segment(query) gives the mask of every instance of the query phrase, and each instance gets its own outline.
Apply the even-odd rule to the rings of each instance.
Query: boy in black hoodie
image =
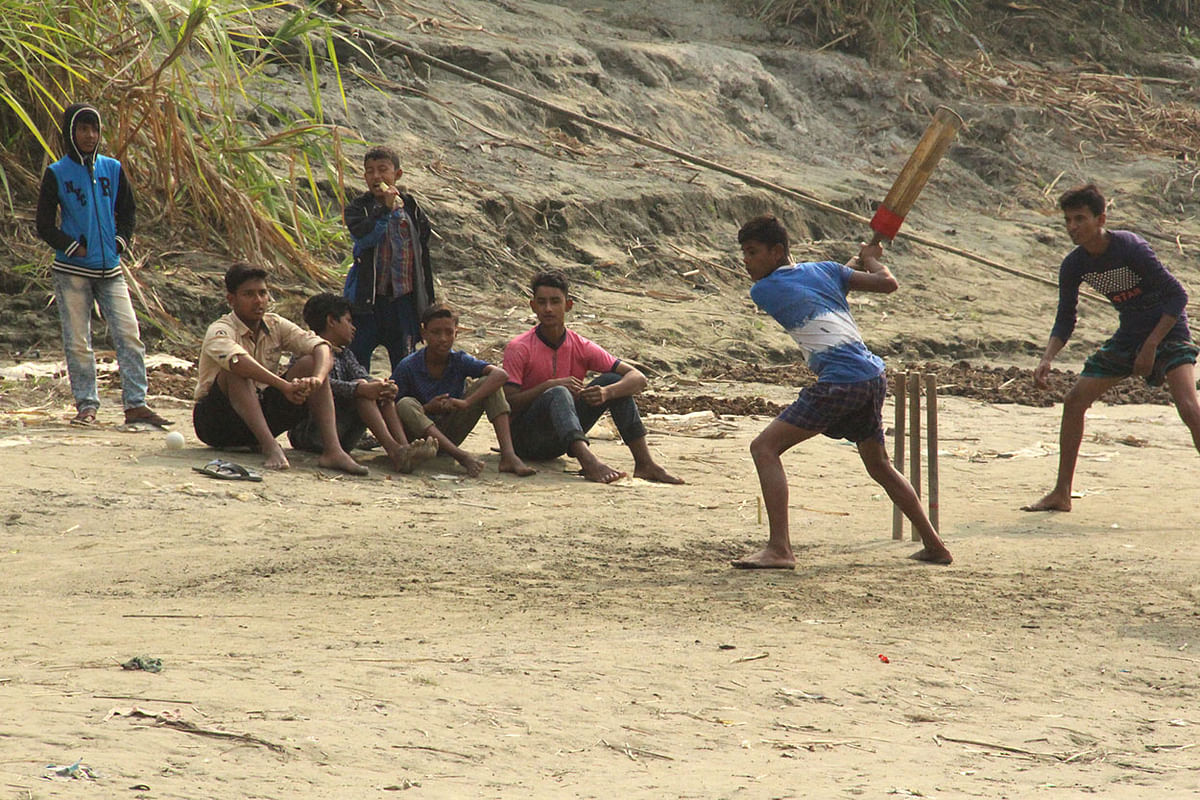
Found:
[[[349,348],[369,372],[372,353],[380,343],[387,348],[392,371],[420,340],[420,318],[425,309],[434,303],[433,278],[428,247],[431,230],[429,221],[412,196],[397,189],[395,184],[402,174],[397,153],[389,147],[377,146],[368,150],[364,157],[364,178],[369,190],[346,205],[344,220],[354,240],[354,262],[347,276],[344,294],[351,303],[356,335]]]
[[[134,194],[118,160],[99,154],[100,118],[96,108],[83,103],[70,105],[63,114],[62,136],[66,154],[47,168],[42,180],[36,216],[37,234],[56,250],[52,269],[69,379],[77,411],[71,423],[84,426],[94,424],[99,403],[96,381],[96,366],[92,348],[91,313],[94,304],[98,304],[116,350],[121,381],[126,424],[144,422],[159,426],[172,425],[145,405],[147,382],[144,360],[145,352],[120,260],[132,237],[135,215]]]

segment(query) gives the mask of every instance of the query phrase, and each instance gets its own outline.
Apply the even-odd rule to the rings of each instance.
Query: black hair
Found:
[[[339,319],[349,312],[351,307],[349,301],[341,296],[326,292],[314,295],[307,300],[304,306],[302,314],[305,323],[314,333],[323,334],[327,326],[329,318]]]
[[[235,294],[240,286],[249,280],[267,280],[268,274],[264,268],[254,266],[248,262],[240,261],[229,267],[224,277],[224,282],[228,293]]]
[[[398,153],[391,147],[384,145],[377,145],[368,149],[363,158],[364,168],[368,161],[377,160],[390,160],[396,170],[400,168],[400,161]]]
[[[420,321],[422,326],[426,326],[435,319],[440,318],[447,318],[452,320],[456,325],[459,319],[458,313],[451,307],[444,303],[436,303],[428,307],[422,312]]]
[[[1106,200],[1098,188],[1093,182],[1085,185],[1075,187],[1063,193],[1059,200],[1059,207],[1063,212],[1074,209],[1087,208],[1096,216],[1104,215],[1106,208]]]
[[[556,269],[536,273],[532,278],[530,282],[530,288],[531,294],[536,294],[537,289],[542,286],[548,287],[561,290],[566,297],[570,298],[568,280],[565,273],[561,270]]]
[[[772,214],[765,214],[753,218],[746,222],[738,232],[737,239],[739,245],[749,242],[756,242],[770,247],[778,244],[783,246],[786,252],[789,248],[789,238],[786,230],[780,221]]]

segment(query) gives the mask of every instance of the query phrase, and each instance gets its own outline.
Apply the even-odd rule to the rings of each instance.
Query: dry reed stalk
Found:
[[[936,55],[927,56],[945,67],[969,89],[979,95],[993,97],[1012,103],[1044,107],[1063,120],[1076,133],[1100,138],[1104,142],[1132,147],[1151,154],[1195,156],[1200,150],[1200,108],[1174,100],[1160,101],[1146,89],[1146,82],[1139,78],[1091,72],[1041,69],[1007,60],[994,60],[979,56],[966,60],[952,60]]]

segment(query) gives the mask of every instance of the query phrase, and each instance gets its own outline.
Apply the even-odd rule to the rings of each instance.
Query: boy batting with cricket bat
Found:
[[[748,569],[795,569],[795,559],[790,542],[788,511],[789,488],[781,457],[788,449],[819,434],[855,443],[866,470],[910,520],[924,546],[910,557],[927,563],[950,564],[953,558],[934,528],[910,482],[890,464],[885,446],[881,411],[887,389],[884,362],[866,347],[846,301],[848,291],[892,293],[899,284],[883,262],[880,244],[863,244],[857,257],[845,266],[834,262],[791,263],[787,231],[775,216],[765,215],[749,220],[737,233],[746,270],[754,282],[750,294],[755,303],[779,322],[797,343],[818,380],[763,430],[750,445],[769,521],[769,540],[764,549],[732,562],[733,567]]]

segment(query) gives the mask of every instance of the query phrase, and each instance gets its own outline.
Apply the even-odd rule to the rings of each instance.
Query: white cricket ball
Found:
[[[172,431],[166,434],[165,441],[167,449],[175,450],[182,449],[185,444],[185,437],[180,431]]]

